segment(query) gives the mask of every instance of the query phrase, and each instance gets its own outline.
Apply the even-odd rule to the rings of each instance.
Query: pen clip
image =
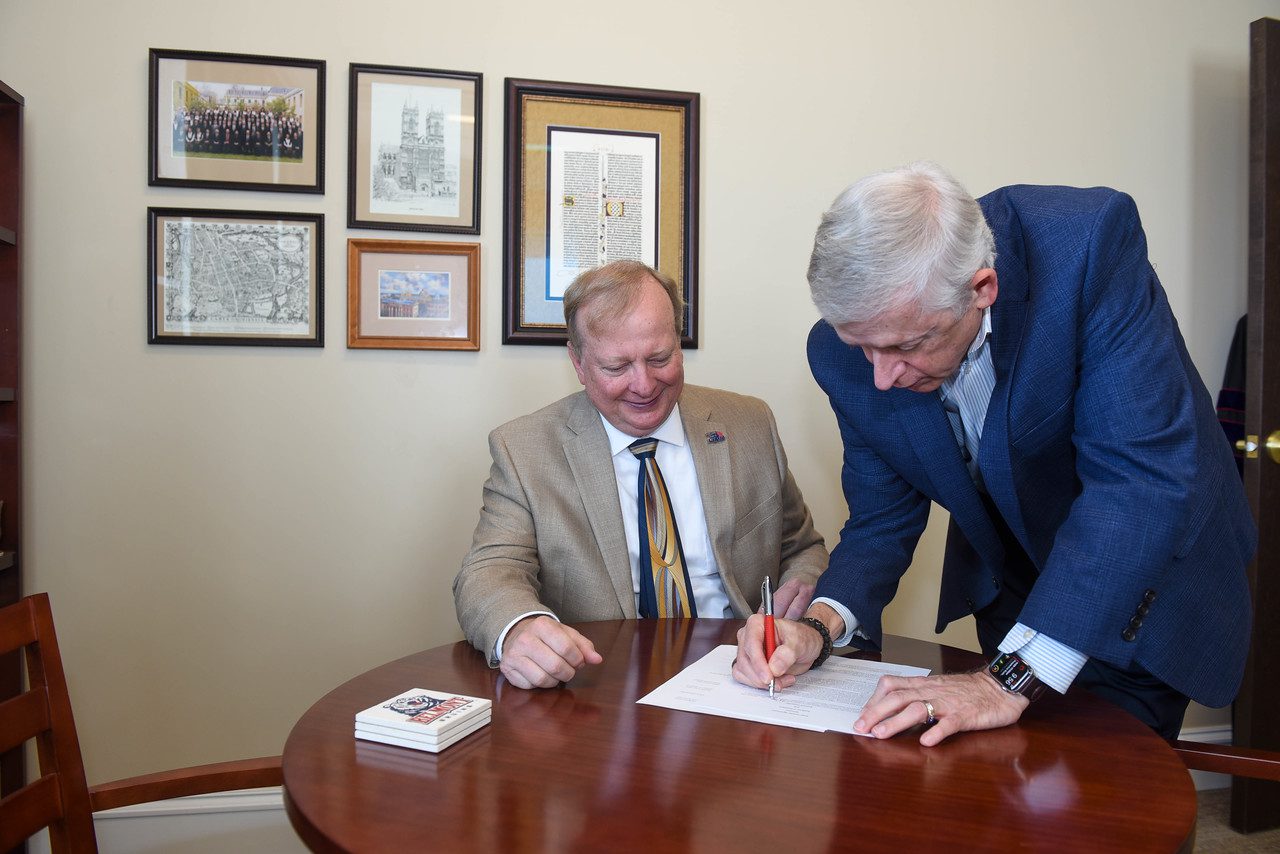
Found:
[[[766,616],[773,616],[773,604],[772,587],[770,578],[766,575],[762,584],[761,593],[764,612]]]

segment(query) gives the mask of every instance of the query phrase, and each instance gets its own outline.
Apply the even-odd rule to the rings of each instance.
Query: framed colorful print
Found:
[[[151,49],[149,77],[149,185],[314,193],[324,192],[325,62],[317,60],[205,52]]]
[[[503,344],[563,344],[567,339],[562,306],[564,290],[577,274],[615,259],[639,259],[671,277],[682,287],[686,303],[683,347],[697,347],[699,95],[694,93],[511,79],[505,80]]]
[[[317,214],[166,208],[148,208],[148,344],[214,344],[323,347],[323,215]]]
[[[350,64],[348,206],[348,227],[468,234],[479,234],[480,192],[482,74],[388,66]]]
[[[479,282],[480,243],[361,239],[348,239],[348,348],[480,350]]]

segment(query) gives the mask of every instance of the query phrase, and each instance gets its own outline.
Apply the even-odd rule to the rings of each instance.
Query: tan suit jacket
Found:
[[[469,642],[489,656],[501,631],[518,615],[532,611],[552,611],[565,623],[636,617],[637,613],[613,462],[600,414],[582,391],[493,430],[489,437],[492,464],[472,545],[453,586],[459,622]],[[827,565],[827,551],[789,469],[771,410],[759,399],[686,384],[678,406],[693,457],[712,547],[734,615],[743,618],[759,608],[761,583],[767,572],[777,586],[795,577],[814,584]],[[717,431],[724,441],[710,441]]]

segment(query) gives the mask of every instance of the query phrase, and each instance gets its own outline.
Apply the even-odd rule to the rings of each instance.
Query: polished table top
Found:
[[[1196,797],[1188,772],[1166,743],[1128,714],[1085,692],[1048,696],[1032,705],[1018,724],[1000,730],[959,734],[933,749],[919,746],[917,729],[886,741],[834,733],[819,733],[635,704],[638,699],[720,643],[734,643],[739,620],[609,621],[577,625],[606,659],[559,689],[526,691],[512,687],[465,642],[439,647],[380,666],[342,685],[315,704],[293,728],[282,755],[286,809],[296,831],[312,850],[367,852],[427,849],[498,852],[601,850],[775,852],[849,850],[1189,851],[1195,827]],[[436,755],[353,739],[354,713],[415,686],[495,699],[491,724]],[[976,654],[927,642],[887,636],[882,659],[947,672],[969,670],[983,662]]]

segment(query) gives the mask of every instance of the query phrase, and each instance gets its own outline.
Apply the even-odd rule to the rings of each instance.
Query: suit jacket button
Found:
[[[1137,614],[1141,616],[1146,616],[1149,612],[1149,605],[1144,602],[1138,606],[1137,610]]]
[[[1130,642],[1134,641],[1136,637],[1136,633],[1132,628],[1127,628],[1120,633],[1124,641]]]
[[[1142,621],[1141,617],[1134,615],[1136,616],[1132,617],[1129,623],[1129,629],[1136,631],[1142,625]]]
[[[1155,599],[1157,595],[1155,590],[1149,589],[1144,592],[1143,601],[1148,604],[1152,603]]]

